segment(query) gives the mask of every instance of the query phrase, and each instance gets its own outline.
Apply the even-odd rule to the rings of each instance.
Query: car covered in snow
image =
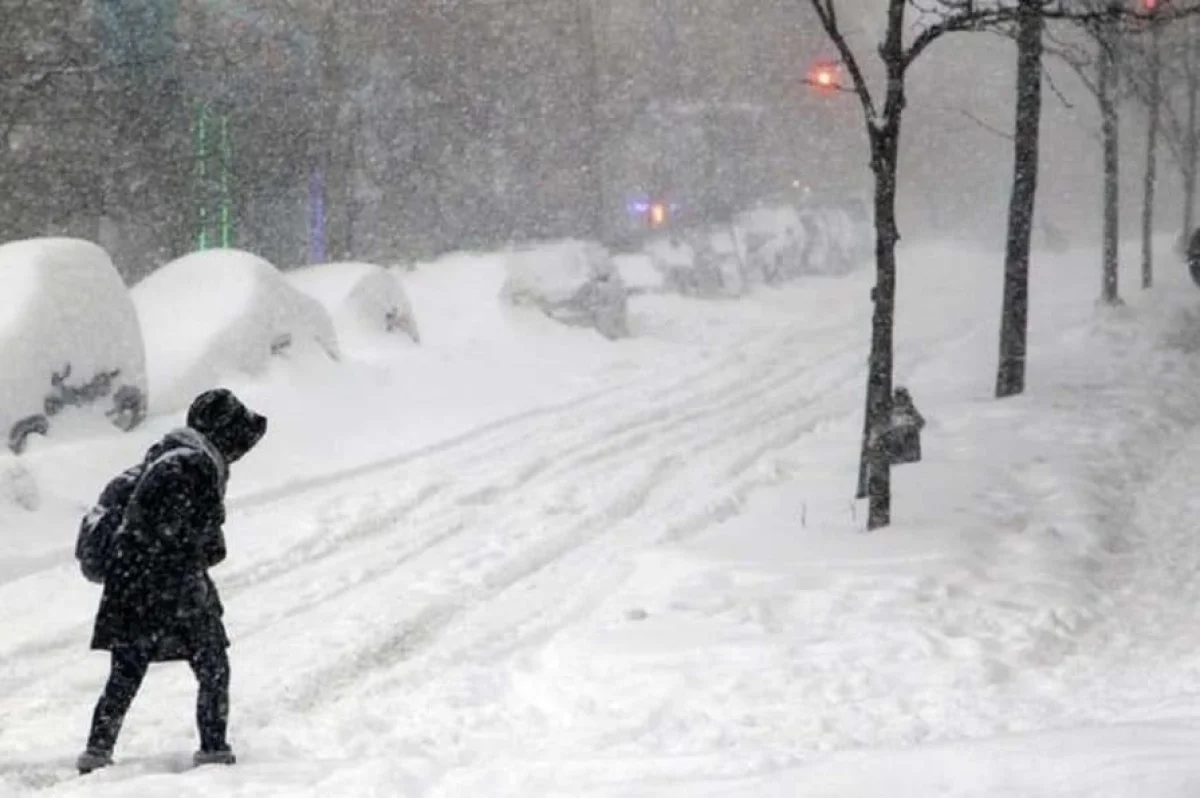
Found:
[[[627,313],[628,291],[608,251],[597,243],[573,240],[564,240],[523,247],[509,254],[506,265],[507,278],[502,289],[502,296],[510,305],[535,307],[551,318],[568,325],[590,327],[611,340],[628,336]]]
[[[307,267],[287,272],[285,277],[292,286],[319,302],[332,317],[339,339],[343,342],[368,340],[379,336],[400,336],[414,343],[419,343],[420,337],[413,311],[398,274],[382,267],[366,263],[344,262]]]
[[[131,292],[146,344],[151,406],[157,413],[182,408],[197,394],[219,384],[225,375],[258,375],[266,371],[275,356],[339,358],[339,346],[333,322],[323,306],[288,283],[276,267],[258,256],[238,250],[208,250],[193,253],[166,264],[133,287]]]
[[[764,206],[740,214],[736,221],[742,237],[748,271],[752,281],[776,284],[807,275],[836,275],[848,273],[863,265],[870,253],[872,234],[863,211],[853,203],[820,205],[811,204]]]
[[[133,303],[108,254],[96,244],[76,239],[48,238],[13,242],[0,246],[0,428],[6,435],[9,449],[22,453],[31,434],[47,434],[60,414],[82,411],[101,414],[123,431],[133,428],[145,417],[147,385],[143,341]]]

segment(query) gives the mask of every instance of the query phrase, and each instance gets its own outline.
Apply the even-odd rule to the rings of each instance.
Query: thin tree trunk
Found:
[[[868,529],[873,530],[890,525],[891,503],[891,478],[887,443],[891,417],[893,382],[893,346],[896,280],[896,248],[899,238],[896,220],[896,203],[899,131],[899,113],[887,120],[882,127],[872,131],[872,165],[875,175],[875,205],[877,281],[874,293],[874,311],[872,325],[871,361],[869,366],[867,415],[869,420],[868,485],[869,510]]]
[[[891,524],[891,464],[887,445],[891,423],[893,380],[893,359],[896,282],[896,248],[900,237],[896,217],[897,181],[901,122],[906,101],[904,83],[907,58],[903,43],[905,0],[889,0],[887,33],[879,51],[887,73],[886,97],[879,119],[869,112],[867,119],[874,187],[876,282],[872,295],[874,305],[862,452],[860,463],[860,488],[865,473],[868,503],[868,530],[875,530]]]
[[[1142,288],[1149,289],[1153,284],[1153,262],[1154,258],[1153,237],[1155,196],[1157,177],[1157,150],[1161,118],[1161,74],[1160,49],[1161,27],[1155,19],[1151,24],[1150,82],[1148,102],[1150,109],[1150,115],[1146,154],[1146,163],[1143,186],[1142,239]]]
[[[1044,20],[1040,12],[1040,0],[1020,0],[1017,39],[1018,48],[1017,101],[1014,137],[1014,177],[1009,208],[1004,290],[996,394],[999,399],[1023,393],[1025,385],[1028,303],[1028,276],[1039,162],[1043,37]]]
[[[875,344],[875,336],[872,335],[871,349],[868,358],[868,379],[864,405],[863,426],[860,449],[860,454],[856,494],[857,499],[868,498],[868,477],[870,470],[871,447],[870,449],[872,413],[872,394],[870,378],[872,364],[876,363]],[[871,295],[873,306],[875,302],[876,290],[872,289]]]
[[[1196,187],[1196,123],[1200,110],[1197,105],[1200,100],[1200,74],[1196,69],[1194,48],[1190,47],[1183,50],[1183,73],[1187,80],[1187,123],[1183,128],[1183,138],[1180,148],[1180,175],[1183,181],[1183,219],[1178,242],[1181,252],[1186,251],[1195,221]],[[1189,18],[1186,23],[1189,36],[1196,30],[1193,20]]]
[[[1118,253],[1119,237],[1119,130],[1116,103],[1117,78],[1116,49],[1118,45],[1118,35],[1113,22],[1106,22],[1100,48],[1098,84],[1102,121],[1104,176],[1103,201],[1103,278],[1101,298],[1106,305],[1120,304],[1119,289]]]
[[[1181,239],[1186,242],[1194,226],[1197,183],[1197,137],[1199,132],[1197,126],[1200,98],[1200,77],[1195,69],[1194,58],[1189,49],[1187,59],[1187,124],[1184,134],[1184,140],[1182,149],[1183,159],[1182,169],[1184,197],[1183,220]]]

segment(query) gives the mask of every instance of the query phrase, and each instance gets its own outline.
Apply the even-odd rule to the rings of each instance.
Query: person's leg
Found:
[[[103,692],[94,710],[92,724],[87,743],[87,753],[98,755],[92,759],[98,763],[109,758],[114,747],[126,714],[147,672],[150,660],[149,652],[143,647],[131,645],[115,647],[111,653],[110,675]]]
[[[190,657],[190,664],[198,682],[197,709],[197,724],[199,732],[201,752],[224,752],[230,749],[226,738],[229,707],[230,665],[224,646],[215,645],[199,649]]]

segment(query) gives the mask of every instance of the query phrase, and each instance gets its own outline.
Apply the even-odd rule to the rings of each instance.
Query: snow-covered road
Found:
[[[594,371],[588,389],[338,473],[283,479],[234,499],[227,530],[232,557],[216,572],[234,641],[233,739],[243,763],[177,775],[194,745],[190,714],[194,686],[186,667],[155,668],[127,721],[115,767],[79,781],[70,770],[106,667],[104,657],[84,654],[96,592],[62,562],[0,587],[0,793],[63,795],[875,795],[900,773],[926,795],[993,794],[956,775],[963,762],[1020,760],[1051,737],[872,756],[868,749],[822,761],[822,752],[946,743],[1015,732],[1181,716],[1172,732],[1153,724],[1145,739],[1200,740],[1200,730],[1178,697],[1200,688],[1200,659],[1188,642],[1200,546],[1180,526],[1191,513],[1188,464],[1200,459],[1200,438],[1187,436],[1200,417],[1200,369],[1187,365],[1187,340],[1164,343],[1138,316],[1092,325],[1090,302],[1063,293],[1092,283],[1069,262],[1051,283],[1062,294],[1034,310],[1044,360],[1031,397],[1000,406],[986,401],[995,324],[993,278],[963,273],[958,256],[926,257],[911,268],[897,369],[931,418],[926,463],[897,473],[898,524],[884,536],[863,537],[849,497],[865,363],[866,276],[824,281],[755,299],[751,309],[647,298],[634,321],[660,345]],[[1116,728],[1086,734],[1119,742],[1144,733]],[[942,760],[953,762],[940,781],[920,781]],[[1086,750],[1081,737],[1066,737],[1062,751]],[[1170,770],[1182,785],[1199,768]],[[1168,382],[1129,385],[1139,374]]]

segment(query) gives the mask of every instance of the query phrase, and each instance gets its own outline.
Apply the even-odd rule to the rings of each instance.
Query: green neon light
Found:
[[[203,251],[209,248],[206,187],[208,146],[207,145],[207,107],[201,103],[198,108],[197,123],[197,143],[196,158],[199,226],[198,243],[198,248]]]
[[[232,167],[232,151],[228,129],[228,116],[221,115],[221,200],[220,219],[222,248],[229,248],[232,243],[232,201],[230,189],[230,175]]]

